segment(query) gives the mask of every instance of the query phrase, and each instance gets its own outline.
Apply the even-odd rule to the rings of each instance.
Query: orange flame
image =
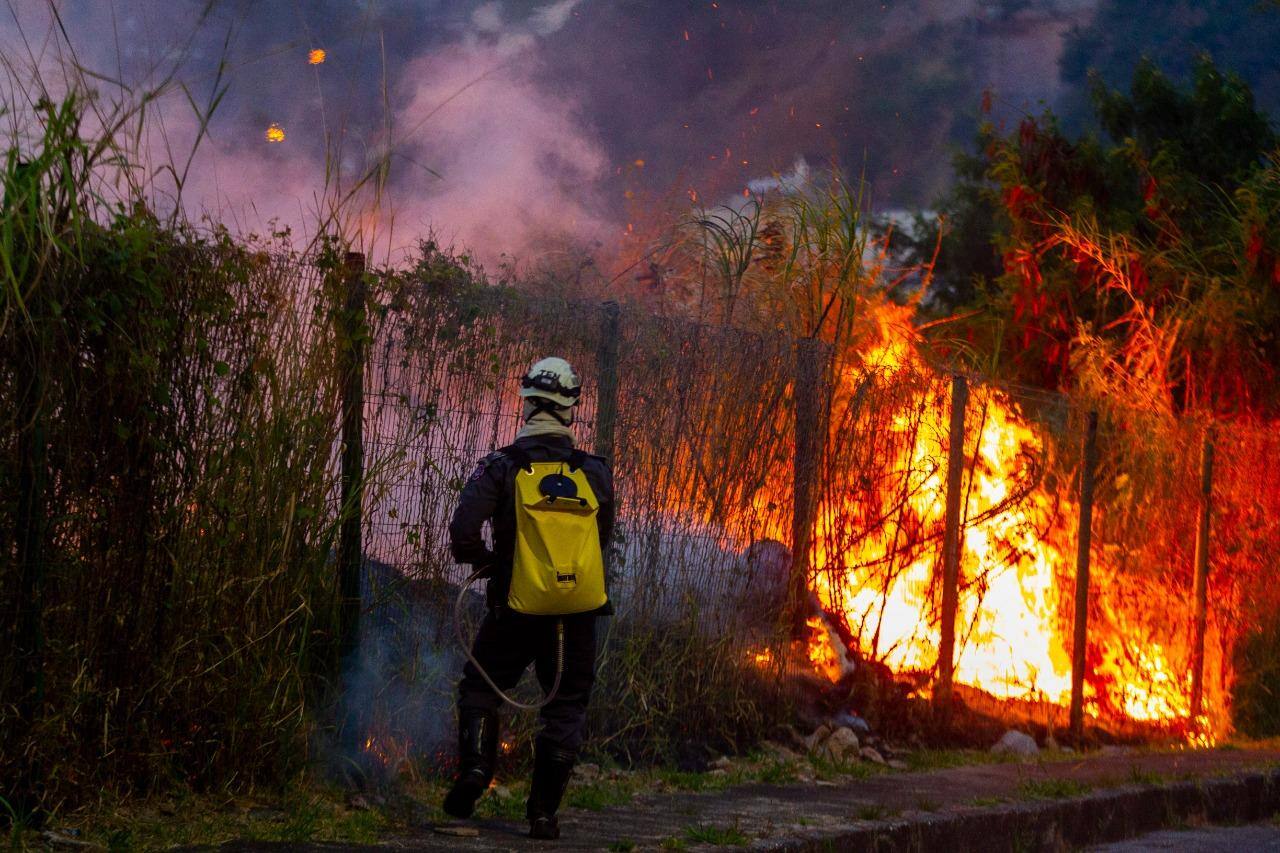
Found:
[[[955,679],[1001,698],[1069,703],[1071,676],[1069,617],[1075,567],[1076,505],[1068,484],[1036,482],[1035,468],[1046,457],[1046,447],[1016,403],[996,390],[977,389],[984,396],[969,409],[980,430],[968,429],[965,500]],[[923,548],[901,560],[901,529],[890,523],[861,525],[854,543],[841,545],[828,527],[858,519],[908,516],[917,530],[940,530],[945,513],[947,441],[951,401],[936,396],[920,407],[896,413],[887,427],[892,433],[890,471],[905,472],[905,481],[872,496],[870,510],[854,484],[832,490],[834,503],[815,530],[813,589],[827,613],[844,615],[856,630],[860,654],[880,660],[896,671],[932,671],[938,659],[937,584],[939,548]],[[1185,721],[1192,741],[1211,739],[1206,720],[1189,721],[1189,677],[1175,669],[1167,648],[1156,642],[1138,643],[1118,615],[1108,611],[1100,644],[1107,651],[1085,685],[1085,710],[1096,717],[1105,711],[1139,721]],[[861,368],[837,379],[847,400],[868,369],[889,377],[901,370],[929,376],[929,368],[918,352],[918,334],[910,322],[910,307],[887,304],[876,310],[881,340],[862,356]],[[814,618],[808,653],[815,670],[829,678],[839,679],[837,647],[821,619]],[[1096,548],[1094,575],[1100,584],[1117,571]],[[896,552],[904,565],[877,572]]]
[[[282,143],[285,139],[285,131],[276,123],[272,123],[267,129],[265,133],[265,138],[268,143]]]
[[[838,681],[845,673],[850,665],[846,654],[843,650],[843,644],[823,618],[815,616],[809,618],[806,623],[810,631],[810,639],[807,650],[808,661],[817,672],[832,682]]]
[[[396,774],[410,770],[412,766],[411,758],[413,750],[411,741],[407,738],[399,739],[389,735],[377,734],[368,734],[364,743],[364,751],[390,772]]]
[[[327,57],[327,54],[325,50],[316,48],[309,51],[308,58],[309,65],[318,65],[324,63]]]

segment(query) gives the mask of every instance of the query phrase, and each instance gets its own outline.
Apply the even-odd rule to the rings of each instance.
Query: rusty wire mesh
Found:
[[[618,413],[615,429],[620,522],[610,578],[621,624],[656,633],[674,626],[738,641],[722,651],[740,665],[743,644],[780,646],[790,566],[795,417],[796,341],[627,309],[618,324]],[[592,447],[603,313],[601,306],[504,292],[415,294],[385,297],[370,368],[370,425],[383,460],[369,506],[369,554],[407,577],[453,585],[460,576],[448,559],[443,530],[462,480],[477,458],[511,440],[518,426],[516,380],[523,367],[541,354],[559,352],[581,367],[588,384],[578,431],[581,444]],[[831,414],[820,461],[810,581],[820,606],[842,618],[861,653],[928,680],[935,673],[940,591],[937,570],[943,536],[952,377],[921,359],[833,366],[826,378]],[[961,484],[962,571],[958,657],[987,655],[983,686],[1002,696],[1062,703],[1069,681],[1082,445],[1089,404],[1055,394],[970,378]],[[1091,711],[1105,718],[1185,716],[1201,426],[1188,422],[1152,424],[1120,404],[1105,412],[1098,437],[1086,697]],[[1274,505],[1275,489],[1256,499],[1239,473],[1273,436],[1241,429],[1223,440],[1219,478],[1223,519],[1241,519],[1249,534],[1225,534],[1215,543],[1213,595],[1204,683],[1215,714],[1223,711],[1231,677],[1228,654],[1244,594],[1235,578],[1256,575],[1273,532],[1261,507]],[[1026,611],[1019,634],[991,615],[1011,598]],[[910,631],[886,627],[906,603],[912,606]],[[796,659],[781,654],[779,675]]]

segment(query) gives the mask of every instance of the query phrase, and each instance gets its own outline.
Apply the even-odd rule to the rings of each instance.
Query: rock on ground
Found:
[[[882,765],[886,764],[886,760],[880,752],[874,748],[869,746],[861,748],[860,755],[863,760],[873,763]]]
[[[819,755],[834,762],[843,763],[857,759],[859,755],[860,743],[856,734],[849,728],[842,727],[834,730],[821,744],[818,749]]]
[[[1022,757],[1034,757],[1039,753],[1039,749],[1034,738],[1022,732],[1015,730],[1008,730],[991,749],[992,754],[1010,754]]]
[[[831,728],[824,724],[818,726],[805,740],[805,746],[810,753],[816,753],[819,748],[831,732]]]

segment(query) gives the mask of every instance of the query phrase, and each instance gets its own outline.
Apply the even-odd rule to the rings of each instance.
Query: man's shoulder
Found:
[[[511,461],[510,456],[503,448],[489,453],[479,460],[467,480],[467,484],[473,483],[490,474],[500,474]]]
[[[600,455],[590,453],[582,452],[582,457],[586,465],[593,465],[604,468],[606,470],[612,470],[612,465],[611,460],[607,457]]]
[[[583,453],[582,469],[597,483],[604,485],[611,490],[612,488],[613,474],[610,460],[603,456],[592,454]]]

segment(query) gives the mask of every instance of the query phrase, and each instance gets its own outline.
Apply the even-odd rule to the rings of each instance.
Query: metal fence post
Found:
[[[341,503],[342,511],[338,551],[339,595],[339,656],[343,660],[357,646],[361,605],[360,586],[362,564],[363,478],[363,450],[364,376],[367,351],[365,265],[363,253],[347,252],[342,272],[345,296],[340,325],[341,439]]]
[[[596,454],[612,460],[615,450],[619,379],[618,375],[619,349],[620,307],[616,301],[603,302],[602,309],[601,332],[597,350],[598,389],[596,419],[594,434],[594,450]]]
[[[964,458],[965,415],[969,394],[968,384],[964,376],[957,374],[953,377],[948,458],[944,537],[942,557],[942,590],[938,674],[938,684],[934,694],[935,707],[945,715],[950,709],[954,673],[955,641],[961,550],[961,505]]]
[[[1088,593],[1090,569],[1091,530],[1097,457],[1096,444],[1098,417],[1097,411],[1089,411],[1083,444],[1080,490],[1077,567],[1075,583],[1071,697],[1069,720],[1071,736],[1078,742],[1083,736],[1083,688],[1086,664]]]
[[[1210,519],[1212,507],[1212,479],[1214,456],[1213,434],[1207,430],[1202,441],[1199,510],[1195,556],[1193,649],[1192,647],[1190,714],[1193,720],[1203,713],[1203,679],[1205,638],[1207,619],[1207,581],[1209,570],[1209,551]]]
[[[816,519],[819,466],[824,437],[824,422],[822,407],[823,345],[817,338],[803,338],[796,342],[796,366],[794,382],[795,426],[793,464],[792,562],[788,594],[791,612],[792,630],[797,636],[803,631],[806,620],[813,529]]]

